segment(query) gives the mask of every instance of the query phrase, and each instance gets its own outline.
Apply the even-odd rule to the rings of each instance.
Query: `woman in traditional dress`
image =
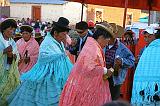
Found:
[[[107,45],[109,41],[112,36],[112,28],[110,27],[105,26],[101,24],[96,25],[97,29],[94,34],[93,37],[88,37],[86,43],[83,48],[73,68],[65,86],[62,92],[62,94],[60,100],[59,106],[100,106],[107,102],[111,101],[110,91],[109,88],[109,84],[106,78],[106,77],[104,79],[104,75],[109,77],[111,76],[113,71],[113,67],[109,69],[105,68],[105,58],[103,52],[103,48]]]
[[[14,32],[17,27],[17,25],[16,21],[12,19],[10,19],[3,21],[0,25],[0,58],[0,106],[5,106],[6,104],[6,99],[9,94],[16,88],[19,83],[19,79],[18,64],[19,57],[15,41],[12,38],[12,36]]]
[[[42,43],[40,47],[39,55],[37,63],[33,66],[31,70],[24,74],[22,74],[21,79],[22,83],[21,84],[13,93],[8,99],[8,102],[10,106],[57,106],[59,101],[59,97],[61,93],[61,91],[70,73],[72,66],[72,64],[69,59],[65,52],[64,44],[61,42],[65,39],[69,29],[68,25],[69,23],[68,19],[64,18],[65,17],[60,17],[58,21],[59,22],[54,22],[54,25],[51,32],[46,36]]]
[[[21,29],[21,33],[23,38],[20,39],[16,42],[19,54],[20,54],[19,69],[20,74],[24,73],[30,70],[37,61],[38,57],[39,49],[39,45],[37,41],[32,37],[32,31],[33,31],[32,27],[25,25],[26,26],[21,26],[20,31]]]

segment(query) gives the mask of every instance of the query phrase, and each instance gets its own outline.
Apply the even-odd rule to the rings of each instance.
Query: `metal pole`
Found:
[[[149,8],[149,15],[148,22],[148,26],[150,26],[151,16],[151,10]]]
[[[128,4],[128,0],[125,0],[125,7],[124,11],[123,24],[123,28],[125,28],[126,19],[127,11]]]
[[[81,21],[83,21],[83,15],[84,7],[84,3],[82,3],[82,7],[81,16]]]
[[[148,25],[149,26],[150,26],[151,16],[152,4],[152,0],[148,0],[149,12]]]

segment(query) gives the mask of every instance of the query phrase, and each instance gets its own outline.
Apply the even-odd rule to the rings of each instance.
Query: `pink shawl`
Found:
[[[16,44],[17,44],[18,51],[22,59],[23,57],[24,59],[24,55],[27,49],[28,51],[28,57],[30,57],[30,62],[27,64],[25,64],[24,60],[23,62],[19,64],[19,70],[20,74],[24,73],[30,70],[37,61],[38,56],[39,52],[39,45],[37,41],[33,38],[32,38],[27,42],[25,42],[23,38],[22,38],[18,40]]]
[[[100,46],[97,42],[97,41],[90,37],[88,37],[86,43],[83,48],[73,68],[66,84],[62,92],[59,104],[59,106],[100,106],[107,102],[111,101],[109,86],[109,85],[108,81],[104,81],[103,78],[103,76],[104,72],[103,67],[105,67],[105,60],[102,48]]]

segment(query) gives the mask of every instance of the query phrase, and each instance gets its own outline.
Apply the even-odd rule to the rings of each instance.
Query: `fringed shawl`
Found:
[[[151,103],[149,102],[154,101],[153,98],[154,95],[159,93],[160,91],[160,39],[156,39],[158,40],[155,40],[146,48],[141,57],[135,72],[133,85],[132,94],[131,102],[134,104],[141,103]],[[159,90],[155,91],[155,86],[158,85],[158,89]],[[143,91],[144,95],[142,96],[140,95],[140,91]]]

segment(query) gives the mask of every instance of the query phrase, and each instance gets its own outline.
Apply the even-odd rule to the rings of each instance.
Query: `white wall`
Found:
[[[10,16],[13,17],[18,17],[19,19],[24,18],[29,18],[27,17],[31,18],[32,16],[32,6],[41,6],[41,20],[44,21],[53,21],[51,20],[57,21],[57,19],[61,16],[63,16],[63,5],[59,5],[45,4],[26,4],[22,3],[24,4],[17,3],[19,4],[13,3],[11,3],[10,8]]]
[[[25,4],[12,4],[11,2],[10,7],[10,16],[13,17],[17,17],[21,19],[22,18],[29,18],[27,17],[31,18],[31,5]]]
[[[49,5],[46,4],[44,5],[42,5],[41,10],[41,20],[44,21],[53,21],[51,20],[56,21],[57,21],[57,19],[61,16],[63,16],[63,5],[51,5],[47,4]]]
[[[32,12],[32,6],[41,6],[41,20],[44,21],[57,21],[59,17],[61,17],[62,16],[67,18],[68,20],[69,18],[70,24],[75,24],[81,20],[81,11],[82,5],[80,3],[72,2],[68,2],[62,5],[43,4],[19,4],[11,3],[10,10],[10,16],[13,17],[17,17],[21,19],[22,18],[29,18],[27,17],[31,18]],[[87,10],[85,6],[84,8],[84,15],[83,19],[85,22],[86,18],[86,13],[87,15],[86,10]]]
[[[82,4],[80,3],[73,2],[69,2],[63,5],[63,16],[69,19],[70,23],[71,24],[75,24],[80,21],[81,21],[81,16]],[[84,6],[83,19],[85,22],[86,20],[87,8],[85,7]]]

